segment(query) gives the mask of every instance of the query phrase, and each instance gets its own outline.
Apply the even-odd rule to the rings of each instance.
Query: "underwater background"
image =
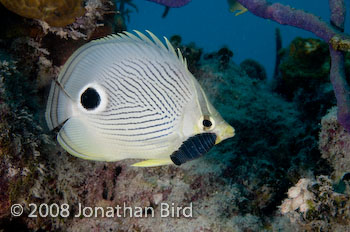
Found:
[[[350,27],[348,19],[343,26],[338,16],[350,7],[341,0],[319,1],[272,1],[305,10],[323,18],[325,22],[319,28],[327,28],[320,38],[311,33],[255,16],[254,2],[265,3],[260,0],[220,1],[186,0],[172,1],[120,0],[12,1],[0,0],[0,224],[0,231],[300,231],[350,231],[350,173],[350,149],[349,118],[341,116],[350,111],[349,96],[348,86],[350,72],[349,39],[346,34]],[[179,166],[172,165],[150,168],[131,167],[135,160],[125,160],[111,163],[82,160],[68,154],[56,141],[57,131],[49,131],[44,118],[46,101],[52,80],[56,78],[63,65],[74,51],[87,42],[110,34],[134,29],[141,31],[148,29],[160,38],[167,36],[174,47],[178,47],[187,59],[189,69],[198,80],[211,101],[227,122],[235,128],[235,136],[219,144],[203,157]],[[149,206],[159,212],[162,203],[182,207],[192,206],[193,216],[163,217],[156,213],[154,217],[146,209],[141,216],[108,217],[101,215],[86,217],[73,217],[79,210],[79,205],[104,208],[122,206],[145,209]],[[31,205],[69,205],[70,215],[45,216],[30,217],[33,210]],[[249,11],[236,16],[229,8],[237,5],[237,1],[247,7]],[[23,211],[19,216],[13,210],[13,204],[19,204]],[[280,18],[283,23],[299,22],[288,17]],[[310,23],[311,30],[319,26],[316,19]],[[169,2],[182,6],[166,8]],[[329,2],[334,10],[331,20]],[[272,11],[272,17],[279,16],[277,10]]]
[[[137,1],[138,12],[132,12],[130,22],[128,28],[142,31],[147,29],[158,35],[163,35],[169,38],[176,33],[182,36],[184,43],[195,42],[197,46],[203,48],[205,52],[209,52],[217,50],[223,46],[227,46],[233,51],[235,55],[233,59],[236,63],[240,63],[245,59],[252,57],[264,66],[270,78],[273,74],[275,56],[270,53],[275,50],[275,29],[279,28],[281,31],[283,47],[288,46],[293,39],[298,36],[308,38],[316,38],[316,36],[310,32],[290,26],[282,26],[275,22],[262,19],[249,12],[236,17],[233,13],[229,11],[227,1],[223,0],[219,1],[202,0],[200,1],[192,1],[183,7],[171,10],[164,20],[160,20],[164,10],[164,6],[157,4],[153,4],[147,1]],[[329,4],[327,0],[317,0],[299,1],[282,0],[269,2],[278,2],[313,13],[326,21],[330,21],[330,15]],[[345,21],[345,32],[349,32],[350,28],[350,20]],[[350,8],[347,3],[347,11]]]

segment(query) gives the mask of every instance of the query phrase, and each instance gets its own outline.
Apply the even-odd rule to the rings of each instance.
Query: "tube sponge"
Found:
[[[38,19],[42,20],[46,22],[51,26],[58,27],[63,27],[74,22],[76,18],[81,16],[85,13],[82,0],[0,0],[1,3],[9,10],[21,16],[34,19]]]

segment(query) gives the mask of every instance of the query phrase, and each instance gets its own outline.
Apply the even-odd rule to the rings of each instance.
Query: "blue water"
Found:
[[[284,48],[297,36],[308,37],[316,37],[311,33],[303,30],[288,26],[283,26],[269,20],[262,19],[248,12],[240,16],[236,16],[228,10],[228,5],[226,0],[193,0],[187,5],[181,8],[172,8],[165,19],[160,18],[165,8],[163,6],[144,0],[138,0],[134,3],[139,7],[139,13],[131,13],[131,20],[128,25],[128,30],[136,29],[141,31],[146,29],[150,30],[158,36],[165,36],[169,37],[175,34],[181,35],[184,43],[194,42],[206,52],[216,51],[223,46],[227,46],[233,51],[234,55],[233,60],[238,64],[245,59],[252,58],[258,61],[265,67],[269,77],[273,74],[275,59],[275,28],[277,27],[281,29]],[[326,21],[329,21],[330,14],[327,0],[282,0],[273,2],[279,2],[290,5],[295,8],[301,8],[320,16]],[[346,31],[349,31],[350,24],[350,20],[347,20]],[[349,11],[349,3],[346,9]]]

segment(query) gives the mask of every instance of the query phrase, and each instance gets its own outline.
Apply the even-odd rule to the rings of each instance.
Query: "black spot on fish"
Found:
[[[97,89],[91,88],[87,88],[82,94],[80,99],[83,107],[88,110],[92,110],[98,107],[101,101],[101,99],[99,93],[95,90]]]
[[[216,134],[212,133],[202,133],[191,137],[185,141],[183,143],[177,151],[173,152],[173,153],[170,157],[174,164],[179,165],[180,165],[186,162],[200,157],[207,153],[215,144],[216,138]]]

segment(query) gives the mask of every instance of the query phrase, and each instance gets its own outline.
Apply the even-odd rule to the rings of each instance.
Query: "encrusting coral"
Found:
[[[302,213],[306,213],[309,209],[308,201],[312,200],[314,196],[312,194],[307,188],[310,184],[312,182],[308,179],[303,178],[299,180],[295,187],[291,187],[288,191],[288,199],[284,200],[282,205],[281,206],[281,212],[284,214],[289,212],[298,210]]]
[[[81,14],[71,17],[64,14],[55,14],[56,18],[52,18],[53,22],[40,18],[34,18],[34,20],[27,20],[12,12],[0,4],[1,18],[1,28],[2,26],[1,34],[9,38],[13,38],[25,36],[29,36],[38,40],[47,35],[53,34],[60,38],[77,40],[82,39],[87,40],[102,37],[120,30],[114,21],[115,7],[115,3],[110,0],[83,0],[79,6],[83,9]],[[58,1],[57,2],[51,1],[59,7],[61,3],[66,2],[71,9],[75,8],[66,1]],[[65,13],[69,14],[70,10],[63,9]],[[60,44],[56,40],[58,38],[55,38],[56,44]],[[62,20],[67,23],[62,24]],[[46,2],[41,1],[43,5]],[[12,1],[7,1],[13,4]]]
[[[288,198],[285,199],[280,207],[280,212],[285,216],[295,225],[297,225],[300,231],[350,231],[350,203],[350,183],[349,179],[350,161],[350,135],[339,123],[337,119],[337,110],[334,106],[322,119],[321,124],[321,130],[319,136],[319,148],[323,158],[329,162],[331,169],[327,175],[317,175],[314,177],[302,178],[292,187],[287,192]]]
[[[201,48],[196,47],[196,46],[193,42],[186,45],[182,44],[182,40],[181,36],[177,35],[173,35],[170,39],[171,44],[175,47],[179,48],[186,59],[188,66],[189,70],[193,73],[197,70],[198,70],[199,62],[201,58],[203,52]]]
[[[343,175],[350,171],[350,133],[346,132],[345,130],[339,123],[336,116],[336,107],[333,107],[328,113],[328,114],[323,117],[321,121],[322,128],[320,132],[319,139],[320,137],[319,148],[323,158],[327,159],[331,164],[334,169],[331,177],[335,181],[339,181]]]
[[[247,59],[242,62],[241,62],[240,66],[246,73],[249,77],[254,78],[261,80],[265,80],[267,79],[267,75],[264,67],[256,61],[252,59]]]
[[[8,9],[12,11],[21,16],[34,19],[38,19],[42,20],[46,22],[51,26],[58,27],[63,27],[74,22],[76,18],[81,16],[85,13],[82,0],[0,0],[1,3]]]
[[[300,90],[303,90],[315,96],[315,94],[323,83],[329,83],[329,78],[330,64],[329,53],[327,44],[317,39],[307,39],[296,37],[291,43],[287,49],[283,49],[283,54],[279,66],[279,74],[276,78],[277,86],[277,91],[290,100],[294,98]]]
[[[281,213],[288,217],[296,228],[296,231],[349,231],[350,214],[349,210],[350,204],[349,202],[350,198],[350,194],[341,194],[334,191],[333,183],[327,176],[321,175],[314,180],[307,178],[300,179],[296,185],[288,190],[288,197],[280,207]]]
[[[17,63],[10,58],[6,53],[0,50],[0,55],[1,59],[0,64],[1,69],[0,74],[0,131],[0,169],[2,173],[0,182],[1,196],[1,200],[0,215],[6,215],[10,214],[9,207],[15,201],[23,200],[24,196],[29,190],[34,182],[34,176],[38,174],[37,166],[38,158],[44,150],[43,147],[48,140],[39,123],[37,115],[34,116],[34,112],[37,112],[38,102],[37,103],[36,91],[28,77],[21,73],[25,70],[17,68]]]
[[[86,0],[84,9],[85,14],[75,20],[69,25],[65,27],[57,27],[50,25],[46,22],[38,19],[38,23],[42,29],[44,36],[50,32],[55,34],[61,38],[67,39],[70,38],[76,40],[83,39],[87,40],[94,36],[94,33],[101,31],[103,35],[96,37],[101,37],[114,32],[114,28],[112,28],[114,11],[115,6],[113,2],[109,0]]]
[[[349,35],[343,33],[344,29],[345,15],[345,0],[329,0],[331,15],[331,24],[327,23],[320,18],[310,13],[305,12],[277,2],[272,4],[265,0],[236,0],[245,7],[252,13],[259,17],[273,20],[281,24],[297,27],[311,32],[322,39],[330,45],[329,48],[331,59],[330,79],[333,86],[334,93],[337,100],[337,115],[339,123],[347,130],[350,131],[350,93],[349,95],[350,86],[346,78],[344,68],[344,52],[336,49],[343,49],[347,52],[349,43],[345,42],[349,39]]]
[[[278,67],[274,81],[274,90],[289,101],[294,102],[297,106],[305,125],[308,129],[307,138],[314,140],[314,147],[310,147],[309,155],[320,157],[320,153],[318,149],[318,135],[320,128],[320,122],[322,117],[326,114],[328,109],[336,104],[336,100],[333,91],[332,86],[329,80],[330,60],[327,44],[317,39],[309,38],[304,38],[296,37],[287,48],[280,49],[280,63]]]

